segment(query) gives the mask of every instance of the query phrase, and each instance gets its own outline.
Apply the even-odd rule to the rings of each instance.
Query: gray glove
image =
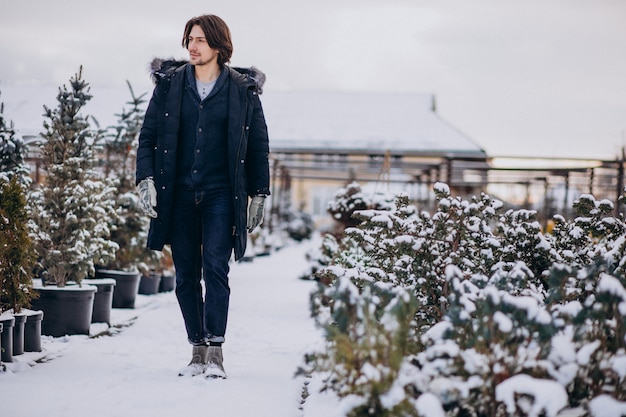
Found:
[[[153,178],[151,177],[147,177],[139,182],[137,189],[139,193],[139,202],[140,206],[145,213],[149,216],[155,218],[157,217],[157,213],[154,208],[157,204],[157,194]]]
[[[247,229],[250,234],[255,228],[263,223],[264,211],[264,205],[266,196],[262,195],[257,195],[252,197],[249,207],[249,212],[247,224]]]

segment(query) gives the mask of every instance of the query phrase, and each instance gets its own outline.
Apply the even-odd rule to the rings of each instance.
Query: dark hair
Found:
[[[218,64],[222,66],[230,61],[233,50],[230,31],[226,23],[218,16],[208,14],[191,18],[186,24],[182,41],[182,46],[188,49],[189,37],[192,27],[196,25],[200,26],[204,33],[208,44],[211,48],[218,51]]]

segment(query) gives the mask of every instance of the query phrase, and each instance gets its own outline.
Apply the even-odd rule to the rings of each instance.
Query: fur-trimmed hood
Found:
[[[177,60],[172,58],[168,59],[155,58],[150,64],[150,74],[152,79],[155,84],[171,75],[188,63],[186,60]],[[262,94],[264,84],[266,80],[265,74],[257,68],[253,66],[249,67],[251,68],[229,67],[255,83],[257,94]]]

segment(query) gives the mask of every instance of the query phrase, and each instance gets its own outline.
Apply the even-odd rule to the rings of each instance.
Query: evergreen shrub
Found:
[[[65,286],[68,281],[80,282],[84,278],[95,273],[95,264],[105,264],[114,258],[118,245],[109,239],[111,232],[110,225],[116,223],[115,201],[112,197],[115,185],[95,168],[100,136],[91,126],[88,118],[80,112],[91,98],[88,83],[82,79],[82,69],[70,79],[69,89],[65,84],[59,91],[57,96],[58,106],[53,109],[44,106],[46,119],[40,147],[45,178],[41,187],[31,194],[32,206],[31,227],[38,258],[37,270],[44,283]]]
[[[451,196],[448,185],[439,183],[433,188],[439,205],[434,213],[416,212],[406,195],[397,196],[393,208],[356,210],[353,215],[355,225],[346,229],[343,238],[325,238],[315,273],[319,288],[311,296],[311,311],[317,322],[326,332],[326,349],[309,354],[303,372],[316,373],[324,377],[324,386],[352,405],[350,416],[431,416],[424,404],[433,404],[433,397],[447,416],[555,416],[561,409],[578,407],[596,417],[608,401],[626,407],[626,278],[623,270],[626,262],[626,225],[622,217],[613,217],[613,204],[608,200],[597,201],[590,195],[581,195],[574,205],[579,216],[570,222],[556,215],[553,233],[545,233],[532,210],[502,210],[504,204],[484,194],[469,200]]]

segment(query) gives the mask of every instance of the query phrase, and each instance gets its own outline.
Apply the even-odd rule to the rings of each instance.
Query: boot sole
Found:
[[[218,370],[212,370],[208,372],[205,369],[204,378],[207,379],[227,379],[225,372]]]
[[[189,369],[192,368],[188,366],[182,370],[179,371],[178,376],[181,377],[194,377],[199,375],[203,375],[204,371],[203,367],[199,367],[195,369]]]

